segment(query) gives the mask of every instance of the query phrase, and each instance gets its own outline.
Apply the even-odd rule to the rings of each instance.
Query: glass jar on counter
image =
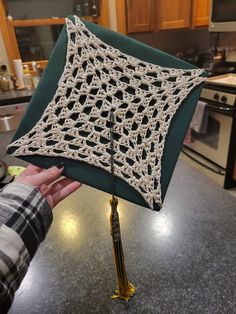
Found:
[[[32,75],[30,73],[28,65],[23,65],[23,70],[24,74],[23,78],[25,87],[26,89],[31,90],[35,88],[34,83],[34,81]]]
[[[10,89],[10,78],[7,68],[7,66],[3,64],[0,67],[0,89],[3,91],[9,91]]]

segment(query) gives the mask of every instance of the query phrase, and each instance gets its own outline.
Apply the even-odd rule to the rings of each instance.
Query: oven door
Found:
[[[226,169],[229,146],[230,137],[232,125],[232,118],[233,108],[215,106],[215,105],[208,104],[207,106],[209,114],[208,119],[207,130],[205,134],[199,134],[192,130],[192,142],[187,144],[189,148],[211,161],[225,169]]]

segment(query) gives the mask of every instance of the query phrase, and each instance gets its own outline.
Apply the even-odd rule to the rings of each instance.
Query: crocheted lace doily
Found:
[[[31,131],[14,142],[9,146],[15,149],[13,156],[33,155],[60,156],[85,162],[110,172],[110,131],[109,114],[112,107],[115,116],[114,135],[114,154],[115,175],[123,179],[132,187],[140,193],[151,208],[162,205],[160,180],[161,176],[161,161],[166,137],[171,120],[181,103],[195,86],[201,83],[205,78],[200,76],[203,71],[199,69],[187,70],[162,67],[142,61],[126,54],[106,44],[89,31],[79,19],[75,16],[75,23],[68,19],[66,23],[68,39],[67,54],[64,71],[58,83],[58,87],[53,99],[48,105],[41,118]]]

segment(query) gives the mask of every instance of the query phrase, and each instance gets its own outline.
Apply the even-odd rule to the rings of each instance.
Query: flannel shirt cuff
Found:
[[[4,224],[19,234],[25,244],[30,256],[30,259],[32,259],[39,245],[44,239],[52,222],[52,211],[46,199],[35,187],[21,183],[13,182],[3,189],[0,195],[0,210],[1,214],[0,221],[0,225]]]
[[[3,224],[4,225],[0,225],[0,313],[7,313],[13,301],[14,296],[15,292],[19,287],[27,271],[30,262],[30,258],[27,250],[20,236],[14,231]]]

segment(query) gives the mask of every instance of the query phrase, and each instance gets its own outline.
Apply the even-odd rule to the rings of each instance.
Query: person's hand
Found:
[[[71,180],[72,179],[64,178],[58,180],[62,173],[63,169],[63,164],[59,164],[58,166],[54,166],[46,170],[39,167],[33,165],[29,165],[15,180],[15,182],[23,183],[28,184],[38,189],[47,200],[52,210],[58,203],[80,187],[82,183]]]

